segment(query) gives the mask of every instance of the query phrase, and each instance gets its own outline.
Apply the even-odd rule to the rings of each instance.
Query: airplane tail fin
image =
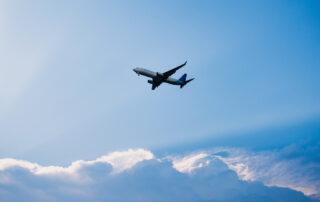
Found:
[[[180,85],[180,88],[183,88],[185,85],[195,79],[193,78],[185,81],[184,82],[184,83]]]
[[[184,74],[179,80],[179,81],[184,82],[186,81],[187,75],[188,74]]]

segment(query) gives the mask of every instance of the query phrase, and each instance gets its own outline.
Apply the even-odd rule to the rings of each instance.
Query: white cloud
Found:
[[[250,201],[249,197],[252,193],[253,201],[261,200],[300,201],[309,200],[300,193],[287,189],[269,188],[259,183],[251,183],[239,180],[236,174],[229,169],[235,170],[240,177],[245,180],[256,180],[265,182],[268,177],[262,178],[259,174],[261,168],[252,166],[259,163],[259,157],[248,155],[243,150],[231,149],[216,149],[211,151],[195,153],[184,157],[170,156],[159,160],[149,151],[142,149],[130,149],[125,151],[113,152],[91,161],[77,160],[67,167],[51,166],[44,166],[26,161],[13,159],[0,159],[0,201],[104,201],[109,200],[114,201],[118,200],[125,201],[203,201],[207,200],[224,201]],[[216,155],[218,151],[227,152],[227,156]]]
[[[208,154],[204,153],[201,153],[197,154],[191,155],[181,158],[175,157],[177,158],[172,158],[173,167],[178,171],[184,173],[190,173],[195,169],[200,168],[204,166],[209,164],[210,160],[205,160],[206,157],[208,157]]]
[[[0,172],[13,167],[18,167],[26,169],[30,172],[36,175],[43,175],[66,176],[70,177],[74,179],[82,179],[78,171],[82,169],[83,167],[93,165],[98,163],[102,163],[109,164],[113,167],[113,173],[119,173],[131,168],[139,162],[146,160],[150,160],[154,158],[153,154],[149,151],[141,149],[132,150],[134,149],[128,149],[130,150],[119,152],[113,152],[106,155],[98,158],[92,161],[85,161],[81,160],[73,162],[70,166],[66,167],[54,166],[42,166],[36,163],[32,163],[27,161],[13,159],[11,158],[0,159]]]
[[[131,168],[138,163],[145,160],[150,160],[154,158],[154,156],[150,151],[142,150],[144,149],[139,149],[135,150],[129,149],[129,150],[122,152],[115,152],[111,153],[108,155],[103,156],[97,159],[96,162],[103,162],[111,164],[114,170],[113,173],[119,173],[123,171]]]
[[[303,192],[305,195],[314,197],[320,199],[320,175],[316,173],[320,171],[320,162],[306,162],[308,155],[304,158],[299,157],[291,158],[287,158],[283,157],[283,151],[272,151],[250,152],[243,149],[224,149],[229,155],[226,157],[216,156],[220,159],[232,170],[236,172],[240,179],[247,181],[259,181],[268,186],[286,187],[295,190]]]

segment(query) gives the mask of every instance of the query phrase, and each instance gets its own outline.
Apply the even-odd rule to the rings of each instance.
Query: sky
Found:
[[[31,201],[79,201],[79,197],[86,201],[122,200],[183,201],[209,201],[255,201],[259,199],[278,201],[304,201],[320,199],[320,157],[316,154],[320,147],[320,95],[319,91],[320,59],[320,5],[318,1],[159,1],[41,1],[1,0],[0,6],[0,199],[7,201],[19,201],[20,197],[27,198]],[[185,73],[194,80],[183,88],[163,84],[153,92],[147,78],[139,77],[131,70],[137,66],[160,72],[164,72],[185,62],[189,62],[173,76],[178,78]],[[211,192],[207,190],[225,181],[220,191]],[[122,186],[130,198],[118,198]],[[110,194],[102,194],[104,185],[109,188]],[[238,190],[233,196],[227,197],[230,190]],[[175,184],[176,190],[167,188],[167,184]],[[136,189],[124,185],[128,180]],[[183,196],[187,189],[190,195]],[[212,182],[211,186],[206,186],[206,182]],[[183,168],[176,166],[179,161]]]

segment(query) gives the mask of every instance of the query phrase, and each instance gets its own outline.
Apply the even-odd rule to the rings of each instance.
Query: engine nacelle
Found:
[[[153,84],[153,80],[148,80],[149,85],[150,84]]]

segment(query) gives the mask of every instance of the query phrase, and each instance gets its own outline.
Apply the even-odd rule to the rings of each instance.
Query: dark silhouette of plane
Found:
[[[182,88],[188,83],[193,80],[194,80],[194,78],[187,80],[186,81],[187,75],[188,74],[184,74],[179,80],[169,77],[172,75],[179,69],[186,65],[187,61],[185,63],[174,68],[168,71],[163,73],[155,72],[151,71],[147,69],[137,67],[132,70],[137,73],[139,75],[144,75],[144,76],[152,78],[152,80],[148,80],[148,83],[152,84],[152,90],[153,90],[159,86],[164,82],[167,83],[174,85],[180,85],[180,88]]]

